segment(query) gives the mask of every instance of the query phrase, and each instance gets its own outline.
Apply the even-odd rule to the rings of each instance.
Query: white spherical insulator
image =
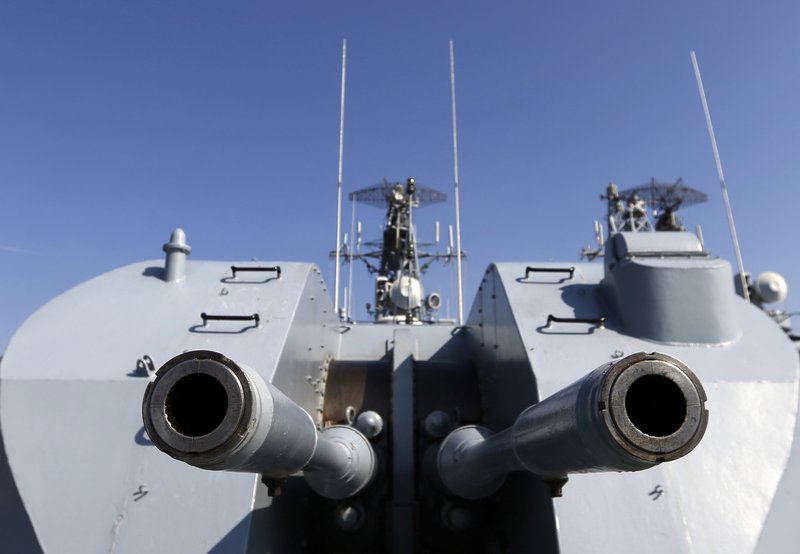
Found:
[[[421,282],[412,276],[402,275],[393,282],[390,293],[392,303],[402,309],[407,310],[419,307],[422,301],[423,293]]]
[[[788,296],[788,286],[784,278],[779,274],[775,272],[764,272],[757,277],[754,287],[758,295],[764,303],[771,303],[783,301]]]

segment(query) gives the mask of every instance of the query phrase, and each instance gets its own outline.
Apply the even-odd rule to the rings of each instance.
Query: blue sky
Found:
[[[345,193],[378,182],[415,176],[420,183],[451,192],[452,174],[448,39],[455,40],[463,241],[468,257],[465,302],[470,305],[481,271],[492,261],[577,260],[579,249],[593,240],[592,221],[605,213],[599,197],[610,180],[627,189],[656,178],[665,182],[679,178],[708,194],[711,201],[682,213],[687,227],[702,223],[707,246],[717,255],[734,260],[719,186],[688,53],[697,50],[748,272],[780,271],[790,283],[789,309],[800,307],[800,264],[797,257],[795,212],[800,205],[799,6],[797,2],[500,2],[229,2],[104,0],[93,2],[2,2],[0,16],[0,351],[27,316],[54,296],[95,275],[132,262],[162,257],[161,247],[175,226],[186,228],[193,259],[313,261],[320,264],[330,285],[334,280],[327,254],[334,245],[341,41],[349,40],[344,175]],[[430,239],[435,219],[452,224],[452,205],[419,212],[420,234]],[[366,239],[374,236],[383,214],[372,207],[359,208]],[[432,279],[447,296],[452,271],[445,269]],[[364,280],[355,304],[370,301]]]

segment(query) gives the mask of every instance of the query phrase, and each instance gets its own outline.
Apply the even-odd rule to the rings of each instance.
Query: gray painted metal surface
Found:
[[[530,282],[521,279],[526,270],[523,264],[503,264],[492,267],[487,275],[495,289],[503,286],[505,306],[495,305],[494,310],[512,312],[538,380],[538,388],[542,397],[548,396],[582,375],[578,360],[620,357],[631,352],[657,349],[683,360],[701,378],[709,398],[710,421],[706,436],[694,452],[685,458],[641,473],[578,475],[570,479],[563,498],[553,502],[559,525],[560,546],[566,551],[582,551],[587,536],[592,537],[592,547],[600,551],[716,551],[749,552],[755,549],[787,463],[796,422],[798,402],[798,353],[778,326],[760,310],[740,300],[735,300],[735,315],[745,331],[737,342],[724,345],[667,345],[654,343],[616,331],[613,319],[602,328],[578,323],[545,329],[548,313],[570,313],[597,317],[604,309],[597,284],[603,271],[599,265],[577,264],[573,279]],[[783,528],[784,541],[797,534],[794,528]],[[637,532],[619,532],[618,521]]]
[[[723,260],[709,258],[694,235],[686,232],[622,232],[614,235],[606,250],[605,261],[606,273],[603,281],[607,307],[615,312],[627,333],[661,343],[718,344],[735,341],[742,332],[733,307],[735,298],[730,284],[733,278],[729,264]]]
[[[797,351],[785,333],[764,311],[735,297],[728,264],[707,257],[684,236],[620,239],[616,264],[500,263],[487,268],[465,325],[339,322],[318,269],[309,263],[238,263],[256,271],[234,271],[229,263],[186,260],[180,272],[167,274],[161,261],[136,263],[97,277],[56,298],[32,316],[13,337],[0,367],[0,422],[8,465],[21,500],[14,502],[5,480],[2,506],[18,520],[27,512],[35,538],[22,526],[4,535],[47,552],[217,551],[222,552],[509,552],[516,551],[787,552],[800,537],[795,523],[800,482],[800,454],[795,437],[800,373]],[[444,492],[434,462],[440,443],[455,426],[479,425],[495,433],[513,425],[524,410],[579,380],[592,369],[638,352],[660,352],[680,360],[696,374],[708,395],[709,424],[704,438],[689,456],[639,472],[570,475],[560,498],[551,499],[551,488],[533,473],[510,472],[497,492],[484,500],[462,500]],[[319,428],[352,424],[366,411],[379,415],[384,425],[372,438],[378,477],[362,492],[346,500],[328,500],[314,493],[299,475],[289,475],[281,484],[282,495],[271,497],[258,475],[200,470],[161,454],[143,431],[141,400],[154,368],[190,350],[213,350],[246,365],[308,413]],[[676,306],[694,309],[690,318]]]
[[[161,551],[203,551],[219,546],[228,551],[245,551],[257,477],[250,474],[213,473],[192,468],[165,456],[148,441],[138,411],[148,376],[137,370],[137,361],[145,354],[161,362],[185,350],[206,348],[222,342],[226,351],[259,367],[262,377],[278,384],[310,413],[317,409],[313,379],[319,372],[319,359],[332,351],[335,334],[324,330],[332,310],[317,269],[309,264],[282,264],[281,278],[251,274],[232,277],[229,263],[188,262],[184,281],[165,283],[160,262],[143,262],[105,274],[63,294],[32,316],[15,334],[3,359],[0,418],[10,468],[41,546],[46,552]],[[233,321],[212,321],[204,328],[200,313],[237,313],[243,307],[261,314],[261,326]]]

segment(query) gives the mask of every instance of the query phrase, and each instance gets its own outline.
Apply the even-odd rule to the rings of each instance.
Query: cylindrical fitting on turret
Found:
[[[327,498],[344,499],[358,493],[372,481],[376,468],[375,455],[369,442],[357,429],[339,425],[318,433],[311,415],[251,369],[215,352],[195,351],[177,356],[163,366],[146,389],[142,405],[144,425],[150,438],[157,447],[174,458],[203,469],[259,473],[267,479],[282,479],[303,469],[310,487]]]
[[[169,242],[163,245],[163,250],[166,254],[164,280],[168,282],[176,282],[182,280],[185,275],[185,270],[186,258],[191,252],[191,247],[187,244],[185,232],[180,228],[176,228],[172,233]]]
[[[684,456],[697,446],[704,434],[707,424],[706,395],[700,382],[691,370],[675,358],[659,353],[639,353],[597,368],[582,379],[523,411],[511,427],[496,434],[484,427],[469,426],[456,429],[442,442],[437,457],[437,466],[440,480],[451,493],[464,498],[477,499],[492,495],[502,484],[507,472],[524,469],[553,482],[563,482],[568,474],[613,471],[637,471]]]

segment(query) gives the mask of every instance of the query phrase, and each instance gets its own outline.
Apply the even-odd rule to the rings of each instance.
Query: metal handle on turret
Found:
[[[249,315],[212,315],[204,312],[200,314],[203,321],[203,326],[205,327],[208,321],[254,321],[257,328],[260,324],[260,315],[256,313]]]
[[[582,323],[594,325],[602,328],[605,324],[606,319],[604,315],[596,318],[575,318],[559,317],[549,314],[547,319],[547,323],[544,329],[549,329],[552,323]]]
[[[450,433],[441,444],[436,459],[439,481],[454,495],[469,499],[485,498],[497,491],[510,471],[526,470],[536,474],[552,484],[554,496],[560,496],[560,488],[570,473],[637,471],[682,457],[695,448],[703,437],[707,424],[706,395],[701,383],[690,369],[677,359],[661,353],[638,353],[597,368],[582,379],[523,411],[512,426],[498,433],[481,426],[464,426]]]
[[[310,487],[324,497],[334,499],[350,498],[369,485],[376,473],[376,457],[368,440],[356,429],[346,426],[329,427],[320,432],[309,414],[255,371],[216,352],[208,351],[193,351],[175,357],[160,368],[155,379],[146,389],[142,407],[144,425],[151,440],[158,448],[174,458],[203,469],[258,473],[268,480],[280,480],[302,470]]]
[[[255,267],[251,266],[231,266],[232,276],[235,280],[237,272],[272,272],[276,273],[278,278],[282,277],[281,276],[281,266],[259,266]]]
[[[561,268],[551,267],[537,267],[527,266],[524,279],[528,279],[531,273],[568,273],[569,275],[568,279],[572,279],[575,271],[575,266]]]

